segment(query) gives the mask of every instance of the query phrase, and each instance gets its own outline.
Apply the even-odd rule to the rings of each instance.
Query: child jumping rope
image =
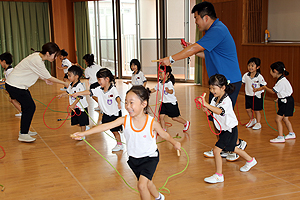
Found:
[[[250,157],[245,151],[237,147],[236,143],[238,136],[238,128],[237,130],[238,121],[233,110],[232,103],[230,97],[227,95],[234,90],[234,86],[232,84],[228,84],[227,80],[224,75],[217,74],[210,77],[209,82],[209,88],[214,97],[209,105],[205,100],[206,93],[203,94],[201,98],[197,99],[202,103],[203,107],[202,108],[204,112],[208,112],[209,109],[213,114],[214,119],[213,119],[215,127],[219,130],[222,130],[219,136],[219,139],[215,145],[213,149],[214,156],[215,160],[216,169],[216,173],[210,177],[205,178],[204,181],[209,183],[213,183],[224,182],[224,177],[222,173],[222,158],[220,154],[222,150],[234,152],[242,157],[247,160],[246,164],[240,168],[240,171],[245,172],[249,171],[251,168],[257,164],[257,162],[254,157]],[[220,124],[219,126],[218,121]]]
[[[77,140],[87,135],[105,131],[106,130],[123,125],[124,127],[124,134],[126,141],[127,150],[129,157],[128,164],[136,176],[138,181],[137,186],[142,200],[150,200],[152,195],[157,200],[164,200],[165,196],[158,192],[152,180],[154,174],[159,160],[159,153],[156,142],[156,134],[158,134],[164,139],[170,142],[176,150],[180,150],[181,144],[173,139],[168,133],[163,130],[159,123],[154,120],[155,119],[147,114],[149,99],[149,91],[142,86],[134,86],[126,93],[125,107],[129,114],[123,117],[121,117],[109,123],[99,125],[85,132],[77,132],[72,135],[73,138]]]
[[[292,95],[293,91],[292,87],[290,83],[285,77],[285,76],[289,75],[289,72],[285,70],[285,67],[283,62],[275,62],[269,67],[271,68],[270,73],[273,78],[277,78],[277,81],[275,85],[272,89],[267,87],[268,86],[264,86],[261,88],[256,89],[253,91],[260,91],[261,89],[265,89],[266,91],[275,94],[276,92],[278,99],[277,98],[278,103],[278,107],[279,109],[276,116],[275,120],[277,124],[279,136],[277,138],[273,139],[270,140],[271,143],[281,143],[288,139],[293,139],[297,138],[293,130],[291,122],[289,121],[289,117],[293,116],[294,108],[294,99]],[[282,122],[283,120],[289,132],[289,134],[284,137],[283,134],[283,129]]]
[[[151,93],[155,92],[158,90],[161,94],[162,102],[159,120],[163,129],[166,130],[165,119],[164,121],[165,115],[169,116],[173,120],[183,124],[184,125],[183,132],[185,132],[189,129],[190,123],[191,122],[187,121],[181,117],[180,118],[180,113],[177,101],[175,94],[174,83],[175,85],[175,78],[171,72],[172,72],[172,70],[170,66],[160,66],[159,78],[160,78],[159,86],[156,85],[155,88],[151,89]],[[166,80],[164,84],[163,85],[164,80]]]
[[[71,114],[71,126],[78,125],[81,127],[81,131],[85,131],[87,126],[89,125],[89,120],[88,116],[86,112],[88,112],[88,104],[85,96],[79,96],[77,97],[81,100],[80,101],[76,98],[69,95],[69,102],[70,106],[69,106],[72,111]],[[83,83],[80,82],[80,78],[83,74],[82,70],[79,66],[73,65],[68,70],[68,80],[71,82],[65,93],[61,94],[57,96],[59,99],[63,96],[67,96],[69,94],[76,94],[74,93],[85,91],[85,87],[84,87]]]
[[[111,122],[122,116],[121,109],[121,100],[117,90],[115,86],[115,79],[113,75],[110,70],[106,68],[103,68],[98,71],[96,75],[100,86],[92,89],[81,92],[76,93],[71,96],[76,97],[82,95],[91,95],[97,97],[99,106],[102,111],[103,111],[102,121],[103,125],[105,123]],[[116,126],[118,127],[114,127],[110,129],[111,131],[114,135],[117,141],[117,142],[116,146],[111,150],[115,152],[118,151],[123,150],[123,146],[122,144],[120,135],[118,131],[122,131],[122,126]]]
[[[250,72],[245,73],[242,78],[242,81],[245,85],[245,105],[247,113],[250,119],[248,123],[245,126],[248,128],[252,127],[252,129],[257,130],[261,129],[261,111],[263,108],[263,103],[262,94],[265,90],[261,90],[254,93],[252,88],[259,88],[263,86],[267,85],[263,77],[260,73],[260,64],[261,62],[259,58],[253,57],[248,62],[248,71]],[[254,117],[252,113],[254,111],[256,118],[252,118]],[[253,103],[253,97],[254,99],[254,106]]]
[[[130,63],[130,67],[133,72],[132,76],[131,81],[127,81],[123,83],[129,84],[130,82],[133,86],[138,85],[144,85],[142,86],[146,87],[147,81],[147,80],[144,75],[142,71],[141,70],[141,66],[140,62],[136,59],[132,59]]]

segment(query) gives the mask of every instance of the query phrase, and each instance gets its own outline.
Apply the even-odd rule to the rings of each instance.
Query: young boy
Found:
[[[12,56],[10,53],[6,52],[0,55],[0,63],[1,65],[4,69],[4,73],[5,79],[1,81],[5,81],[10,73],[11,73],[13,69],[11,65],[13,61]],[[21,117],[22,115],[21,107],[19,103],[16,99],[9,98],[9,100],[15,107],[19,112],[20,113],[14,115],[17,117]],[[1,85],[3,84],[2,82]]]
[[[85,96],[78,96],[78,98],[75,98],[70,95],[69,96],[69,102],[70,106],[69,106],[72,111],[71,114],[71,125],[80,125],[82,131],[89,129],[88,124],[89,126],[89,120],[88,115],[85,113],[88,112],[88,104]],[[73,65],[68,69],[68,80],[71,82],[65,93],[61,94],[57,96],[59,99],[63,96],[67,96],[69,94],[73,94],[77,92],[84,91],[85,91],[85,87],[84,87],[83,83],[80,82],[80,78],[83,74],[82,70],[79,66]]]
[[[68,54],[63,48],[60,53],[60,57],[59,57],[62,63],[61,69],[62,68],[63,70],[65,75],[63,79],[63,80],[65,83],[68,79],[68,70],[72,65],[72,64],[67,58]],[[68,89],[65,87],[60,89],[63,91],[65,91]]]

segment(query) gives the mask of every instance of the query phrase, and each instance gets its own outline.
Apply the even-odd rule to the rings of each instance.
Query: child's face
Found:
[[[6,68],[6,61],[4,60],[0,60],[0,64],[5,70]]]
[[[73,73],[68,71],[68,79],[70,82],[74,82],[78,80],[78,75],[74,75]]]
[[[166,73],[163,71],[159,71],[159,76],[160,80],[163,80],[165,78],[166,80],[169,74],[168,72]]]
[[[274,71],[271,69],[270,70],[270,73],[273,78],[277,78],[278,74],[278,72],[275,68]]]
[[[258,70],[260,66],[258,66],[253,62],[252,62],[248,64],[248,70],[250,73],[255,72],[256,74],[257,68]]]
[[[135,72],[137,72],[138,68],[137,69],[137,65],[133,64],[131,66],[131,70]]]
[[[225,91],[225,86],[222,86],[221,88],[218,86],[214,85],[210,85],[209,88],[210,92],[215,96],[213,97],[220,97],[224,95]]]
[[[125,108],[128,112],[131,117],[133,117],[138,115],[143,112],[144,108],[147,106],[147,102],[146,101],[142,102],[138,96],[133,92],[128,92],[125,99]]]
[[[108,77],[104,77],[106,78],[97,78],[99,85],[104,88],[104,87],[109,86],[109,82],[110,82]]]
[[[61,55],[60,54],[59,58],[61,61],[66,57]]]

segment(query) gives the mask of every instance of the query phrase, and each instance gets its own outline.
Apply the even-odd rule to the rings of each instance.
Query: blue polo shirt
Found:
[[[216,74],[221,74],[225,76],[232,83],[241,82],[242,78],[241,72],[239,66],[236,49],[235,43],[227,27],[218,19],[216,19],[209,29],[206,31],[204,35],[199,41],[195,42],[205,48],[204,52],[205,56],[205,62],[208,75],[210,77]]]

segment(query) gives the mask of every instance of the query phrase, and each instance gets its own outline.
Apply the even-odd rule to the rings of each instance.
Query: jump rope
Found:
[[[187,157],[187,163],[184,169],[183,170],[168,177],[165,182],[163,186],[159,188],[159,192],[166,193],[170,193],[170,190],[167,188],[165,186],[170,178],[171,178],[184,172],[187,168],[189,164],[189,157],[186,151],[182,146],[181,148],[185,153]],[[113,165],[98,151],[90,144],[84,139],[82,140],[89,146],[99,155],[113,168],[122,179],[128,187],[137,192],[139,192],[139,191],[131,187],[126,181],[123,177]],[[56,97],[56,95],[49,103],[47,107],[44,112],[43,117],[44,124],[49,128],[55,130],[59,128],[64,124],[66,120],[70,115],[70,114],[68,111],[69,105],[67,109],[68,115],[67,117],[61,125],[57,128],[51,128],[47,125],[46,124],[44,117],[47,110],[51,103]],[[97,124],[93,119],[88,113],[84,108],[84,110],[85,112],[94,123]],[[158,104],[156,103],[155,112],[154,114],[158,119],[160,118],[155,115],[157,107]],[[104,131],[108,136],[115,140],[117,140],[114,138]],[[172,138],[181,138],[178,134]],[[78,100],[82,108],[83,108],[83,106],[78,98],[79,97],[76,97]],[[167,140],[162,140],[164,141],[157,142],[157,144],[160,143],[164,142]],[[179,150],[177,153],[178,156],[180,156]],[[164,75],[164,81],[162,82],[165,82],[165,72]],[[161,104],[159,110],[160,113],[161,108]],[[166,71],[166,68],[165,67],[164,72]],[[157,103],[157,98],[156,96],[156,101]],[[121,143],[125,144],[124,142]]]

